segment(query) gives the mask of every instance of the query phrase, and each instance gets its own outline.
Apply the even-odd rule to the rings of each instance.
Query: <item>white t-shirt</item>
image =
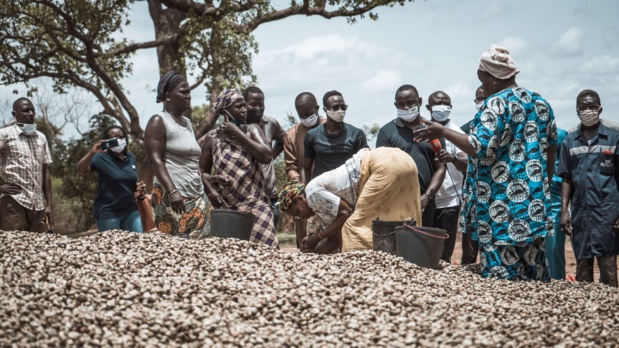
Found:
[[[360,178],[360,167],[362,154],[369,149],[362,149],[344,164],[337,168],[322,174],[315,178],[306,186],[305,191],[306,198],[308,205],[315,213],[321,225],[325,228],[332,224],[337,216],[341,198],[351,206],[355,205],[358,197]]]
[[[454,163],[447,163],[447,172],[444,180],[440,188],[436,194],[435,197],[436,208],[439,209],[457,206],[461,204],[462,189],[463,175],[460,171],[456,169]],[[463,152],[445,138],[445,150],[456,157]],[[454,122],[450,121],[445,125],[446,128],[451,129],[459,133],[465,134]]]

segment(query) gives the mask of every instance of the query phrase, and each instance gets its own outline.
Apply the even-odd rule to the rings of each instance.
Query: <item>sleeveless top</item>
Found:
[[[193,198],[203,195],[202,183],[199,168],[199,157],[202,150],[196,140],[190,121],[187,117],[182,117],[186,125],[184,127],[175,122],[172,116],[166,112],[156,114],[162,117],[166,131],[166,145],[164,153],[164,161],[170,177],[179,193],[186,198]],[[160,183],[155,176],[155,183]]]

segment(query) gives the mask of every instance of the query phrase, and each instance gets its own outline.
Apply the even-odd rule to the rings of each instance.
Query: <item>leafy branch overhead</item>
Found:
[[[378,1],[346,0],[312,1],[228,1],[146,0],[155,31],[153,40],[137,42],[129,39],[124,31],[130,23],[133,8],[139,6],[130,0],[0,0],[0,64],[0,83],[7,85],[23,83],[30,87],[37,78],[52,78],[55,93],[65,93],[68,89],[77,87],[86,90],[96,98],[105,114],[111,115],[137,139],[143,139],[143,131],[136,106],[150,101],[132,99],[130,93],[122,86],[121,81],[132,77],[132,55],[141,50],[156,49],[160,74],[172,68],[186,76],[192,89],[204,84],[210,93],[204,100],[212,105],[215,97],[226,86],[242,86],[255,81],[251,67],[252,55],[258,53],[258,45],[251,33],[261,25],[295,16],[317,16],[329,19],[343,16],[351,23],[366,16],[375,21],[378,17],[374,10],[382,6],[402,5],[413,0]],[[216,122],[210,107],[203,115],[193,115],[199,119],[197,137],[203,134]],[[159,76],[153,76],[153,83]]]

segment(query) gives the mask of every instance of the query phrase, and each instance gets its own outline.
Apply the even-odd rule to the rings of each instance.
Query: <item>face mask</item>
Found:
[[[330,110],[326,110],[327,116],[333,120],[334,121],[340,123],[342,123],[344,119],[346,111],[342,110],[336,110],[338,111]]]
[[[316,114],[314,114],[304,119],[300,119],[300,121],[305,127],[310,128],[314,126],[317,123],[318,119],[318,115]]]
[[[480,103],[476,103],[476,107],[477,111],[481,110],[482,106],[483,106],[483,102],[478,102]]]
[[[35,133],[36,129],[36,125],[34,124],[18,124],[22,129],[26,135],[31,135]]]
[[[257,123],[262,119],[263,113],[262,109],[256,108],[255,109],[247,111],[247,123],[249,124],[253,123]]]
[[[433,119],[439,122],[443,122],[449,119],[451,109],[449,106],[443,105],[436,105],[431,108],[433,109],[432,110],[431,115]]]
[[[118,139],[118,143],[119,145],[110,149],[111,151],[115,153],[119,153],[123,152],[127,144],[127,143],[126,139]]]
[[[589,127],[595,125],[599,122],[599,110],[586,110],[582,111],[579,111],[579,117],[583,125]]]
[[[411,122],[415,120],[419,115],[419,110],[417,106],[414,106],[409,109],[397,109],[397,117],[406,122]]]

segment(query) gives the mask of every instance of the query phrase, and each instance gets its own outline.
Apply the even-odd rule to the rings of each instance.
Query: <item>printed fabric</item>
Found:
[[[275,248],[279,248],[270,202],[265,192],[265,184],[262,172],[259,167],[258,163],[238,140],[220,136],[213,132],[212,136],[217,139],[213,151],[213,166],[215,175],[228,175],[232,181],[229,186],[220,188],[220,194],[231,210],[250,211],[254,216],[254,224],[250,238],[250,242],[261,243]]]
[[[547,169],[547,147],[557,145],[557,132],[554,115],[551,106],[539,95],[520,87],[514,87],[488,97],[472,122],[469,142],[478,156],[471,157],[463,190],[463,208],[459,221],[459,229],[466,233],[471,233],[473,240],[478,240],[481,247],[488,245],[501,246],[524,246],[552,232],[553,220],[546,217],[550,207],[550,196]]]
[[[173,211],[170,204],[168,194],[160,184],[154,183],[151,197],[155,220],[158,230],[164,233],[184,238],[195,239],[199,239],[202,235],[206,235],[210,227],[210,211],[212,208],[210,202],[205,201],[202,196],[190,198],[182,197],[186,208],[186,212],[182,214],[178,214]]]

